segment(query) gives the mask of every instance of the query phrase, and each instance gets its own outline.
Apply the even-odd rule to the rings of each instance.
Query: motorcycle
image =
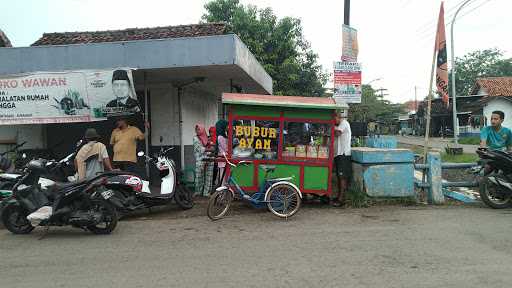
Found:
[[[479,188],[479,193],[482,200],[489,207],[496,209],[502,209],[512,207],[512,155],[506,152],[497,150],[490,150],[485,148],[481,148],[476,151],[480,158],[482,166],[475,169],[472,171],[478,176]]]
[[[75,182],[75,177],[72,172],[71,163],[76,153],[72,153],[64,158],[58,161],[51,161],[45,171],[46,171],[39,179],[39,183],[43,191],[51,190],[55,186],[56,182]],[[4,173],[0,174],[0,191],[3,191],[0,194],[0,201],[4,198],[9,195],[17,181],[22,177],[22,171],[15,171],[10,173]],[[26,157],[24,154],[22,157]]]
[[[37,226],[45,226],[48,231],[49,226],[63,226],[68,225],[90,231],[95,234],[109,234],[117,227],[118,216],[115,206],[115,201],[110,200],[115,193],[105,187],[106,177],[111,173],[105,173],[88,180],[58,186],[50,194],[44,193],[39,184],[39,179],[53,163],[44,159],[32,160],[27,164],[24,172],[13,188],[11,196],[2,202],[2,208],[1,219],[6,229],[15,234],[28,234]]]
[[[19,158],[19,148],[20,148],[26,144],[27,143],[26,141],[22,143],[17,145],[11,149],[7,151],[0,153],[0,171],[9,173],[15,170],[15,163],[9,159],[10,158],[5,156],[10,153],[14,153],[16,154],[16,158]]]
[[[126,175],[122,175],[115,177],[109,178],[106,187],[115,191],[115,197],[119,202],[123,204],[124,208],[122,212],[129,212],[141,209],[167,205],[174,200],[180,208],[184,210],[190,209],[194,206],[193,197],[193,192],[189,190],[186,186],[180,184],[177,175],[175,162],[166,155],[174,147],[164,150],[163,147],[155,158],[149,157],[142,152],[138,152],[138,157],[145,157],[147,162],[152,164],[158,169],[160,178],[160,188],[153,192],[148,181],[139,178],[134,176]]]

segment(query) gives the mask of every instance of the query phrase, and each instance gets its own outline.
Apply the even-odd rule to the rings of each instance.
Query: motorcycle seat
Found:
[[[71,182],[67,183],[63,182],[56,182],[54,186],[55,191],[61,191],[66,190],[70,188],[81,186],[85,184],[87,182],[85,181],[81,181],[77,182]]]

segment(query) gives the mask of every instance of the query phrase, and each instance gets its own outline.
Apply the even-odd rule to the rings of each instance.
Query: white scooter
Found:
[[[106,185],[116,192],[116,196],[124,206],[124,210],[128,212],[151,207],[167,205],[174,200],[184,210],[192,208],[194,204],[193,197],[193,192],[189,190],[186,186],[180,184],[174,161],[167,156],[167,153],[174,148],[170,148],[165,150],[162,148],[155,158],[148,156],[143,152],[138,152],[137,155],[145,158],[147,162],[152,164],[158,169],[160,178],[160,189],[151,189],[149,181],[144,180],[128,175],[124,175],[111,178],[109,181],[114,186]],[[114,183],[123,183],[125,186],[116,188]]]

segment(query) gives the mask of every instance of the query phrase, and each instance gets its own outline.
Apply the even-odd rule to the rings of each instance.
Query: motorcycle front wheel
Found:
[[[193,193],[189,188],[184,185],[178,185],[177,188],[174,198],[177,204],[181,209],[186,210],[193,208],[194,204]]]
[[[509,191],[502,191],[506,188],[501,187],[498,185],[490,181],[488,178],[495,175],[490,175],[483,178],[480,182],[479,193],[482,200],[486,205],[492,208],[497,209],[503,209],[512,207],[512,193]]]
[[[19,206],[10,205],[5,208],[2,214],[2,220],[3,224],[7,230],[14,234],[29,234],[35,228],[31,224],[27,219],[28,213],[23,207]]]
[[[102,215],[102,221],[95,225],[88,226],[87,229],[93,233],[99,235],[110,234],[116,228],[118,221],[118,215],[116,210],[113,205],[103,200],[96,200],[92,202],[92,207],[91,207],[94,212],[100,212]]]

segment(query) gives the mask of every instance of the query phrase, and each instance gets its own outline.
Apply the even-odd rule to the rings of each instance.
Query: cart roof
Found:
[[[338,103],[331,97],[314,97],[292,96],[284,96],[266,95],[250,94],[228,93],[223,93],[222,98],[222,102],[225,104],[252,105],[263,106],[277,106],[284,107],[305,108],[328,109],[334,109],[347,108],[348,106],[342,103]]]

